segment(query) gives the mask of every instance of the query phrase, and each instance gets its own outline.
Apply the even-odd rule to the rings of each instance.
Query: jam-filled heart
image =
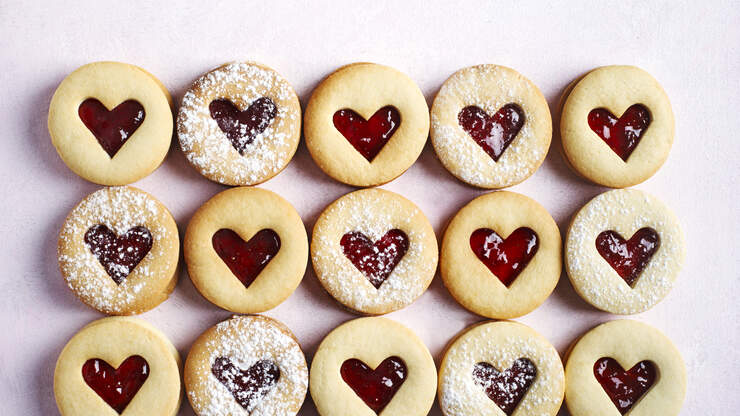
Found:
[[[92,389],[111,407],[120,414],[123,412],[148,378],[150,371],[149,365],[143,357],[137,355],[128,357],[116,370],[104,360],[96,358],[87,360],[82,367],[82,376],[87,385]]]
[[[335,127],[365,159],[371,162],[382,149],[400,125],[401,121],[401,117],[399,112],[394,106],[385,106],[374,113],[369,120],[366,120],[352,109],[343,109],[334,113],[333,122]]]
[[[518,134],[525,122],[524,112],[518,105],[511,103],[503,106],[492,116],[477,106],[467,106],[458,113],[458,121],[460,125],[487,154],[496,162]]]
[[[119,237],[105,225],[98,224],[89,228],[84,236],[85,243],[104,268],[107,274],[113,279],[116,284],[120,285],[148,253],[151,249],[153,242],[152,235],[146,227],[142,226],[132,227]]]
[[[658,249],[660,245],[660,238],[657,232],[653,228],[646,227],[636,231],[629,240],[625,240],[622,236],[615,231],[611,230],[601,232],[596,239],[596,247],[598,252],[630,287],[634,287],[639,276],[648,263],[651,258]]]
[[[245,242],[237,233],[230,229],[220,229],[212,236],[212,244],[216,252],[237,278],[248,288],[267,265],[277,254],[281,245],[280,238],[276,232],[270,229],[264,229],[257,232],[252,238]]]
[[[340,241],[344,255],[359,269],[377,290],[387,279],[406,253],[409,247],[409,240],[406,234],[400,229],[393,229],[385,233],[378,241],[373,243],[367,236],[360,232],[355,231],[344,234]]]
[[[470,236],[470,245],[473,252],[503,284],[509,287],[517,277],[524,269],[537,252],[539,245],[537,234],[531,229],[526,227],[520,227],[513,231],[506,239],[502,239],[495,231],[485,228],[475,230]]]
[[[617,119],[610,111],[604,108],[598,108],[589,112],[588,117],[588,123],[590,127],[625,163],[638,144],[651,122],[651,116],[649,110],[644,106],[640,104],[634,104],[625,111],[622,116]]]
[[[473,377],[476,384],[483,388],[488,397],[507,415],[512,415],[517,406],[526,394],[529,388],[534,381],[537,375],[537,369],[533,362],[526,358],[518,358],[510,368],[502,372],[499,371],[490,364],[486,362],[481,362],[476,364],[473,369]]]
[[[381,362],[375,370],[371,369],[363,362],[357,359],[350,359],[345,361],[340,368],[341,377],[349,386],[376,414],[380,414],[392,399],[398,390],[405,381],[408,373],[405,363],[400,357],[392,356]]]
[[[247,412],[251,412],[256,404],[278,383],[281,374],[279,368],[276,363],[270,360],[262,360],[258,361],[246,370],[243,370],[234,365],[230,359],[225,357],[217,357],[212,365],[211,371],[215,378],[226,387],[240,406],[244,408]]]
[[[235,149],[242,155],[243,155],[248,145],[252,143],[257,135],[265,131],[277,114],[277,107],[273,101],[267,97],[261,97],[253,102],[246,110],[240,111],[229,99],[218,99],[211,102],[209,106],[210,115],[215,120],[222,131],[227,137]]]
[[[135,100],[127,100],[118,105],[113,110],[108,110],[98,99],[88,98],[79,105],[78,114],[83,123],[92,133],[109,156],[113,158],[123,145],[135,132],[145,119],[145,111],[143,106]]]
[[[626,414],[641,397],[649,390],[656,380],[657,376],[657,367],[650,361],[641,361],[627,371],[613,358],[603,357],[594,363],[594,374],[597,380],[622,415]]]

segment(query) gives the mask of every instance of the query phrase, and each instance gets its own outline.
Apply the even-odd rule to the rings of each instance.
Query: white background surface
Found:
[[[498,2],[472,1],[456,6],[453,1],[361,2],[195,1],[164,5],[144,1],[76,2],[0,1],[0,175],[0,331],[0,413],[4,415],[56,415],[51,382],[56,357],[69,338],[83,325],[103,316],[81,304],[64,285],[55,260],[56,235],[66,214],[82,198],[99,187],[76,177],[54,152],[45,122],[50,98],[59,81],[78,66],[96,60],[117,60],[142,66],[160,78],[178,102],[188,85],[204,71],[230,60],[258,60],[279,70],[295,87],[304,106],[315,84],[338,66],[357,61],[372,61],[397,67],[417,81],[430,103],[442,82],[458,68],[479,63],[505,64],[522,72],[541,88],[556,119],[558,94],[571,80],[594,67],[609,64],[636,64],[653,74],[669,93],[676,118],[676,141],[666,164],[652,179],[636,187],[655,194],[678,214],[688,240],[688,258],[673,292],[652,310],[634,317],[665,331],[683,353],[689,374],[689,391],[682,415],[736,415],[740,406],[737,384],[740,363],[739,264],[736,250],[740,247],[737,200],[740,117],[740,6],[737,2],[645,1]],[[446,172],[428,145],[415,166],[384,188],[399,192],[422,207],[440,237],[446,223],[463,204],[483,192],[463,185]],[[286,302],[266,314],[284,321],[296,333],[309,359],[322,338],[335,326],[355,316],[342,310],[322,291],[310,267],[300,287]],[[172,211],[182,233],[198,205],[225,188],[208,181],[191,168],[175,144],[164,163],[156,172],[135,185],[154,194]],[[558,136],[540,171],[513,190],[531,196],[549,209],[564,233],[571,214],[604,189],[582,181],[566,167],[557,149]],[[438,363],[443,346],[454,334],[481,318],[463,310],[450,296],[437,276],[428,292],[408,308],[388,316],[411,327],[427,344]],[[165,331],[184,357],[197,334],[230,315],[201,298],[184,271],[171,299],[141,317]],[[262,186],[276,191],[295,205],[309,230],[325,205],[353,189],[333,181],[319,170],[302,144],[288,169]],[[595,310],[577,296],[564,274],[556,290],[543,306],[519,320],[542,332],[562,353],[575,337],[597,324],[616,317]],[[316,415],[309,398],[300,414]],[[193,415],[188,404],[184,402],[180,415]]]

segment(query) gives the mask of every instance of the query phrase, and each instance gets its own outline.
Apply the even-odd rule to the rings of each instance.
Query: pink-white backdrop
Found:
[[[258,60],[278,69],[295,87],[304,105],[315,85],[335,67],[356,61],[373,61],[397,67],[417,81],[430,103],[439,86],[455,69],[479,63],[507,64],[523,73],[540,86],[553,111],[562,88],[584,71],[604,64],[635,64],[651,72],[668,91],[676,117],[676,141],[667,162],[653,178],[635,188],[653,192],[678,214],[688,240],[688,258],[674,290],[651,311],[633,317],[665,331],[683,353],[689,374],[689,391],[682,415],[729,415],[738,413],[737,374],[740,368],[739,264],[736,251],[740,246],[737,203],[740,109],[740,7],[733,1],[631,1],[486,2],[420,1],[336,2],[222,1],[160,2],[129,1],[106,5],[99,1],[57,2],[3,0],[0,4],[0,174],[0,331],[0,413],[10,415],[56,415],[51,382],[56,358],[64,344],[81,326],[103,316],[81,304],[63,284],[55,258],[56,236],[63,219],[76,202],[99,187],[74,176],[59,159],[50,142],[46,126],[48,103],[56,86],[72,69],[94,60],[117,60],[141,65],[161,79],[178,102],[188,85],[206,70],[230,60]],[[449,218],[465,203],[484,192],[459,183],[445,171],[428,145],[417,162],[402,176],[384,187],[413,200],[426,213],[440,237]],[[322,291],[310,267],[297,291],[283,304],[265,314],[283,320],[296,333],[309,359],[320,341],[335,326],[355,317],[341,309]],[[513,189],[542,202],[564,231],[571,216],[580,206],[605,189],[580,180],[566,166],[557,150],[558,136],[538,173]],[[175,144],[164,163],[155,173],[135,184],[157,196],[174,214],[182,234],[196,207],[225,187],[209,182],[191,168]],[[388,316],[410,327],[421,337],[439,363],[442,347],[456,332],[481,319],[455,304],[437,276],[429,289],[414,305]],[[230,315],[199,296],[184,271],[171,299],[141,317],[165,331],[184,357],[192,341],[203,330]],[[597,311],[578,298],[564,274],[554,293],[540,308],[519,320],[545,335],[562,353],[575,337],[597,324],[617,317]],[[287,198],[299,211],[309,232],[324,205],[353,189],[333,181],[319,170],[302,144],[286,171],[263,185]],[[300,414],[316,415],[309,398]],[[194,414],[185,401],[180,415]]]

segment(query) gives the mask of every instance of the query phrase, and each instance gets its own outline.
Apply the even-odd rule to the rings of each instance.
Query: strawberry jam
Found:
[[[377,241],[373,243],[369,238],[362,233],[354,231],[344,234],[340,241],[344,254],[365,276],[376,289],[380,288],[401,260],[409,248],[409,241],[407,236],[402,230],[394,229],[389,231]]]
[[[151,234],[145,226],[139,226],[131,228],[122,236],[118,236],[104,224],[98,224],[89,228],[84,236],[84,241],[90,250],[116,284],[120,285],[152,248],[153,242]]]
[[[229,358],[223,357],[217,357],[212,366],[211,371],[215,378],[229,390],[239,405],[244,408],[247,412],[251,412],[256,404],[278,383],[281,374],[279,368],[276,363],[270,360],[259,360],[245,371],[235,366]]]
[[[376,414],[380,414],[392,399],[405,380],[408,372],[405,362],[401,358],[394,356],[385,359],[377,368],[373,370],[360,360],[354,359],[347,360],[341,365],[340,372],[342,378],[352,389]]]
[[[618,120],[611,112],[604,108],[598,108],[591,111],[588,116],[588,122],[589,126],[622,160],[626,162],[651,123],[651,116],[649,110],[644,106],[640,104],[634,104],[627,109]]]
[[[123,145],[134,133],[143,122],[145,118],[145,111],[143,106],[135,100],[127,100],[109,111],[99,100],[92,98],[88,98],[79,105],[78,114],[81,120],[96,138],[108,155],[113,158]]]
[[[458,114],[458,121],[460,125],[473,139],[494,161],[498,160],[514,139],[523,126],[525,121],[524,112],[518,105],[511,103],[504,106],[491,116],[478,106],[469,106],[462,109]]]
[[[232,102],[227,99],[220,99],[212,101],[209,106],[210,115],[217,123],[219,127],[231,142],[233,147],[242,155],[243,155],[248,145],[252,143],[257,135],[265,131],[277,114],[277,107],[271,99],[266,97],[261,97],[253,102],[246,110],[240,111]]]
[[[140,389],[149,376],[150,370],[147,362],[143,357],[136,355],[128,357],[116,370],[103,360],[95,358],[87,360],[82,367],[82,376],[87,385],[92,389],[111,407],[120,414],[122,413]]]
[[[256,233],[250,240],[245,242],[237,233],[229,229],[220,229],[212,236],[212,245],[217,254],[226,264],[235,276],[248,288],[271,260],[279,251],[281,244],[278,234],[270,229],[263,229]]]
[[[485,228],[477,229],[471,234],[470,241],[471,248],[476,255],[503,284],[509,287],[527,265],[537,252],[539,244],[537,234],[529,228],[521,227],[513,231],[504,241],[494,230]]]
[[[638,278],[660,245],[660,238],[657,232],[651,228],[646,227],[637,231],[630,239],[625,241],[623,237],[616,232],[611,230],[602,232],[597,236],[596,243],[596,247],[598,252],[630,287],[634,287]]]
[[[400,125],[401,121],[400,113],[394,106],[385,106],[374,113],[369,120],[366,120],[352,109],[343,109],[336,112],[333,117],[333,122],[335,127],[369,163],[372,161],[382,149]]]
[[[500,372],[487,362],[481,362],[476,364],[473,369],[473,377],[476,384],[483,388],[488,397],[507,415],[512,415],[519,403],[526,394],[529,388],[534,381],[537,375],[537,371],[536,367],[532,361],[526,358],[518,358],[510,368]]]
[[[650,361],[642,361],[638,363],[626,372],[617,361],[612,358],[605,357],[598,360],[594,365],[594,374],[597,380],[622,415],[626,414],[634,405],[651,387],[657,379],[657,370],[655,365]]]

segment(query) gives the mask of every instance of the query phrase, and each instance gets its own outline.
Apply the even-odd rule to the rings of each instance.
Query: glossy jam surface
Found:
[[[89,228],[84,236],[85,243],[116,284],[120,285],[152,248],[153,240],[151,234],[147,228],[143,226],[132,227],[125,234],[118,236],[104,224],[98,224]]]
[[[406,253],[409,247],[409,239],[403,231],[398,229],[391,229],[377,241],[373,243],[367,236],[360,232],[351,232],[344,234],[340,241],[344,254],[365,276],[376,289],[380,287],[390,275]]]
[[[128,357],[116,370],[103,360],[95,358],[87,360],[82,367],[82,376],[87,385],[92,389],[111,407],[120,414],[123,412],[148,378],[150,371],[147,361],[143,357],[137,355]]]
[[[594,374],[597,380],[622,415],[626,414],[639,399],[647,392],[657,379],[657,367],[650,361],[642,361],[638,363],[626,372],[619,363],[612,358],[605,357],[598,360],[594,365]]]
[[[631,287],[633,288],[638,278],[660,245],[660,238],[657,232],[651,228],[646,227],[637,231],[629,240],[625,240],[621,235],[616,232],[611,230],[600,233],[596,239],[596,248],[599,253],[624,280]]]
[[[231,393],[236,401],[247,411],[251,412],[255,405],[276,385],[280,378],[280,370],[276,363],[270,360],[259,360],[245,371],[235,366],[229,358],[223,357],[219,357],[214,360],[211,371],[215,378],[227,388]]]
[[[509,287],[517,277],[524,269],[537,252],[539,244],[537,234],[529,228],[521,227],[513,231],[504,241],[494,230],[485,228],[477,229],[471,234],[470,241],[471,248],[476,255],[503,284]]]
[[[460,125],[474,140],[494,161],[498,161],[501,156],[517,135],[525,121],[524,111],[517,104],[506,104],[491,116],[482,109],[476,106],[469,106],[462,109],[458,114],[458,121]]]
[[[392,399],[407,377],[408,371],[404,361],[398,357],[394,356],[384,359],[375,370],[371,369],[363,362],[357,359],[346,360],[341,366],[340,371],[342,378],[352,389],[376,414],[380,414]]]
[[[238,152],[243,155],[246,147],[254,141],[255,137],[264,131],[270,124],[277,114],[277,107],[271,99],[266,97],[261,97],[253,102],[246,110],[240,111],[230,100],[224,99],[220,99],[212,101],[209,106],[210,114]]]
[[[87,128],[91,131],[108,155],[113,158],[126,141],[131,137],[145,119],[145,111],[143,106],[135,100],[127,100],[120,104],[110,111],[99,101],[93,98],[88,98],[79,105],[78,115]]]
[[[476,364],[473,369],[473,377],[476,384],[482,387],[489,398],[507,415],[512,415],[519,403],[526,394],[529,388],[534,381],[537,375],[537,370],[535,365],[527,358],[518,358],[510,368],[500,372],[487,362],[481,362]]]
[[[609,146],[620,158],[626,162],[631,154],[637,146],[641,138],[647,129],[651,122],[651,116],[649,110],[644,106],[640,104],[634,104],[627,109],[621,117],[617,119],[611,112],[603,108],[598,108],[591,111],[588,116],[588,123],[590,127],[600,138],[606,142]]]
[[[370,162],[376,157],[400,125],[401,121],[401,117],[399,112],[394,106],[385,106],[374,113],[369,120],[366,120],[356,112],[350,109],[343,109],[336,112],[333,117],[333,122],[335,127],[352,145],[361,155]]]
[[[220,229],[212,236],[212,242],[214,249],[218,255],[226,264],[235,276],[248,288],[270,261],[279,251],[281,244],[280,238],[276,232],[270,229],[263,229],[256,233],[250,240],[245,242],[237,233],[229,229]]]

